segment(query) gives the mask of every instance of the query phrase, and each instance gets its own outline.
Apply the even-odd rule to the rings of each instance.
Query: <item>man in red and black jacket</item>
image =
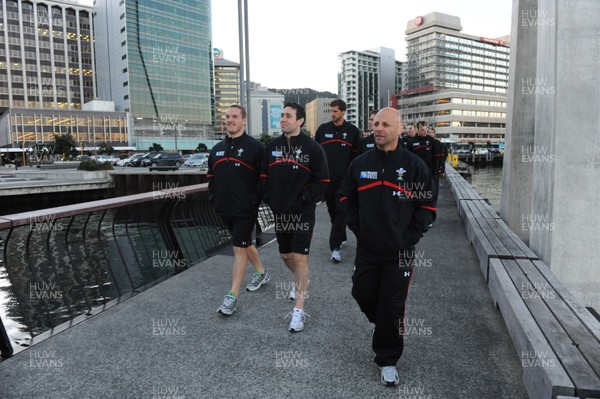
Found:
[[[341,187],[339,200],[344,210],[348,226],[357,237],[357,246],[352,293],[361,310],[375,326],[372,342],[376,364],[381,367],[381,380],[386,385],[397,385],[399,381],[396,365],[403,351],[403,338],[402,333],[406,299],[413,272],[414,248],[435,218],[437,193],[433,184],[430,170],[423,161],[400,146],[398,140],[402,126],[400,113],[392,108],[385,108],[377,114],[374,124],[374,137],[377,148],[358,157],[351,163]]]
[[[293,293],[294,291],[295,306],[291,313],[292,319],[288,331],[295,332],[302,331],[305,321],[304,306],[309,281],[308,258],[315,220],[316,203],[323,199],[329,180],[329,174],[327,162],[323,149],[308,136],[300,131],[306,117],[304,108],[296,103],[285,103],[281,119],[282,135],[271,140],[267,146],[267,153],[261,171],[261,180],[266,188],[266,199],[275,216],[275,229],[280,255],[288,268],[293,272],[294,278]]]
[[[341,262],[341,247],[346,238],[345,224],[343,215],[339,211],[336,196],[348,166],[353,159],[357,156],[360,149],[360,133],[357,127],[343,119],[347,108],[346,103],[339,98],[331,102],[330,107],[332,121],[319,126],[315,135],[315,141],[319,143],[325,151],[330,173],[330,181],[325,198],[332,225],[329,240],[330,250],[332,251],[331,260],[337,263]]]
[[[254,266],[253,279],[246,288],[253,292],[269,281],[269,273],[265,271],[251,237],[257,217],[259,205],[264,196],[260,179],[260,169],[266,154],[265,145],[247,134],[244,129],[247,121],[245,108],[235,104],[226,111],[226,125],[228,134],[226,139],[216,144],[211,151],[208,160],[208,172],[209,194],[215,210],[231,233],[235,258],[233,267],[231,288],[217,312],[226,315],[231,315],[237,308],[238,303],[237,299],[248,261]]]

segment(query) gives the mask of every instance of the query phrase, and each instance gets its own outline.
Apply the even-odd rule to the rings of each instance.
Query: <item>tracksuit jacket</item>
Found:
[[[296,136],[291,136],[289,144],[284,134],[271,140],[268,144],[266,155],[261,168],[261,177],[266,193],[266,201],[273,211],[278,214],[289,213],[303,213],[315,209],[315,204],[323,199],[329,180],[329,171],[326,156],[320,145],[305,134],[302,133]]]
[[[331,182],[336,182],[340,181],[344,178],[348,165],[358,154],[360,143],[360,133],[357,127],[346,121],[341,125],[336,127],[332,121],[320,125],[315,134],[315,141],[319,143],[325,149]]]
[[[356,234],[359,247],[384,253],[411,249],[420,239],[434,220],[436,216],[435,202],[437,198],[437,192],[429,169],[423,161],[398,145],[394,151],[385,152],[378,149],[371,150],[358,157],[351,163],[341,187],[340,203],[345,209],[348,227]]]
[[[406,149],[418,156],[428,165],[433,175],[437,175],[440,168],[440,162],[443,161],[442,144],[436,139],[429,136],[421,136],[417,135],[409,140],[406,145]]]
[[[233,139],[228,137],[216,144],[210,152],[208,162],[208,170],[209,196],[217,214],[229,217],[239,216],[250,217],[254,216],[264,195],[262,187],[259,183],[260,171],[266,152],[264,145],[244,132],[241,136]]]

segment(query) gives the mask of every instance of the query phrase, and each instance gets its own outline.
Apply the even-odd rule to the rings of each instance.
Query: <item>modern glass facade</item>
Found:
[[[178,140],[180,149],[194,149],[201,139],[210,137],[214,120],[213,67],[211,36],[210,0],[97,0],[95,7],[98,40],[97,49],[98,59],[103,58],[97,69],[107,68],[98,74],[99,95],[102,99],[115,101],[117,110],[130,112],[133,128],[134,141],[145,148],[148,141],[160,143],[166,149],[174,149]]]
[[[94,60],[91,13],[91,7],[82,6],[76,3],[59,1],[21,0],[1,0],[0,5],[0,115],[11,107],[67,109],[80,109],[83,104],[93,99],[95,95]]]

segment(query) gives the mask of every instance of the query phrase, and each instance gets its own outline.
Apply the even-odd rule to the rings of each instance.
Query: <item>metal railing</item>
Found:
[[[0,217],[0,238],[4,239],[2,260],[0,264],[0,351],[3,357],[11,356],[15,349],[21,349],[102,311],[160,282],[198,262],[229,243],[232,238],[208,200],[207,184],[168,189],[86,203]],[[260,206],[259,223],[263,230],[271,227],[273,218],[268,207]]]

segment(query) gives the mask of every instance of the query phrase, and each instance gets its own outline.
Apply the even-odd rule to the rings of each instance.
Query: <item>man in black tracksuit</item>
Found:
[[[374,136],[377,148],[358,157],[351,163],[341,187],[339,200],[344,209],[348,226],[357,237],[357,247],[352,293],[361,310],[375,326],[372,343],[376,362],[381,368],[381,380],[386,385],[397,385],[399,381],[396,365],[403,351],[403,328],[406,298],[413,271],[414,248],[435,218],[435,203],[437,195],[428,167],[423,161],[398,145],[398,139],[401,129],[401,114],[393,108],[385,108],[376,115]]]
[[[208,172],[209,194],[215,210],[231,233],[235,258],[232,274],[232,285],[222,304],[217,311],[225,315],[231,315],[237,308],[237,298],[247,265],[249,260],[255,269],[251,283],[246,288],[250,291],[255,291],[269,280],[269,274],[265,271],[251,237],[257,216],[259,203],[263,200],[264,193],[260,181],[260,170],[266,154],[265,145],[247,134],[244,130],[247,121],[245,108],[234,104],[226,111],[227,135],[226,139],[216,144],[211,151],[208,160]]]
[[[348,166],[354,157],[358,154],[360,143],[360,133],[357,127],[343,119],[347,108],[344,100],[336,99],[330,105],[332,121],[319,126],[315,135],[315,141],[321,144],[326,153],[330,176],[330,181],[325,198],[332,225],[329,240],[329,245],[332,252],[331,260],[337,263],[341,262],[341,247],[346,238],[345,224],[344,217],[339,211],[336,196]]]
[[[434,140],[434,143],[432,149],[432,154],[435,172],[434,177],[434,181],[439,189],[440,180],[443,176],[445,172],[445,165],[448,152],[446,145],[444,144],[435,137],[436,133],[434,128],[429,128],[427,133],[430,138]]]
[[[364,132],[359,145],[359,155],[374,148],[375,148],[375,143],[373,133],[373,125],[374,119],[379,110],[374,110],[370,112],[368,126],[368,131]]]
[[[261,179],[266,187],[267,201],[275,216],[275,228],[280,254],[285,264],[294,273],[295,307],[291,313],[292,319],[288,329],[293,332],[302,331],[305,322],[304,303],[308,286],[308,257],[315,220],[316,203],[322,200],[329,181],[329,174],[327,162],[323,149],[307,135],[301,133],[301,127],[305,120],[305,109],[296,103],[285,103],[282,114],[281,123],[282,135],[271,140],[267,146],[267,154],[261,170]]]

